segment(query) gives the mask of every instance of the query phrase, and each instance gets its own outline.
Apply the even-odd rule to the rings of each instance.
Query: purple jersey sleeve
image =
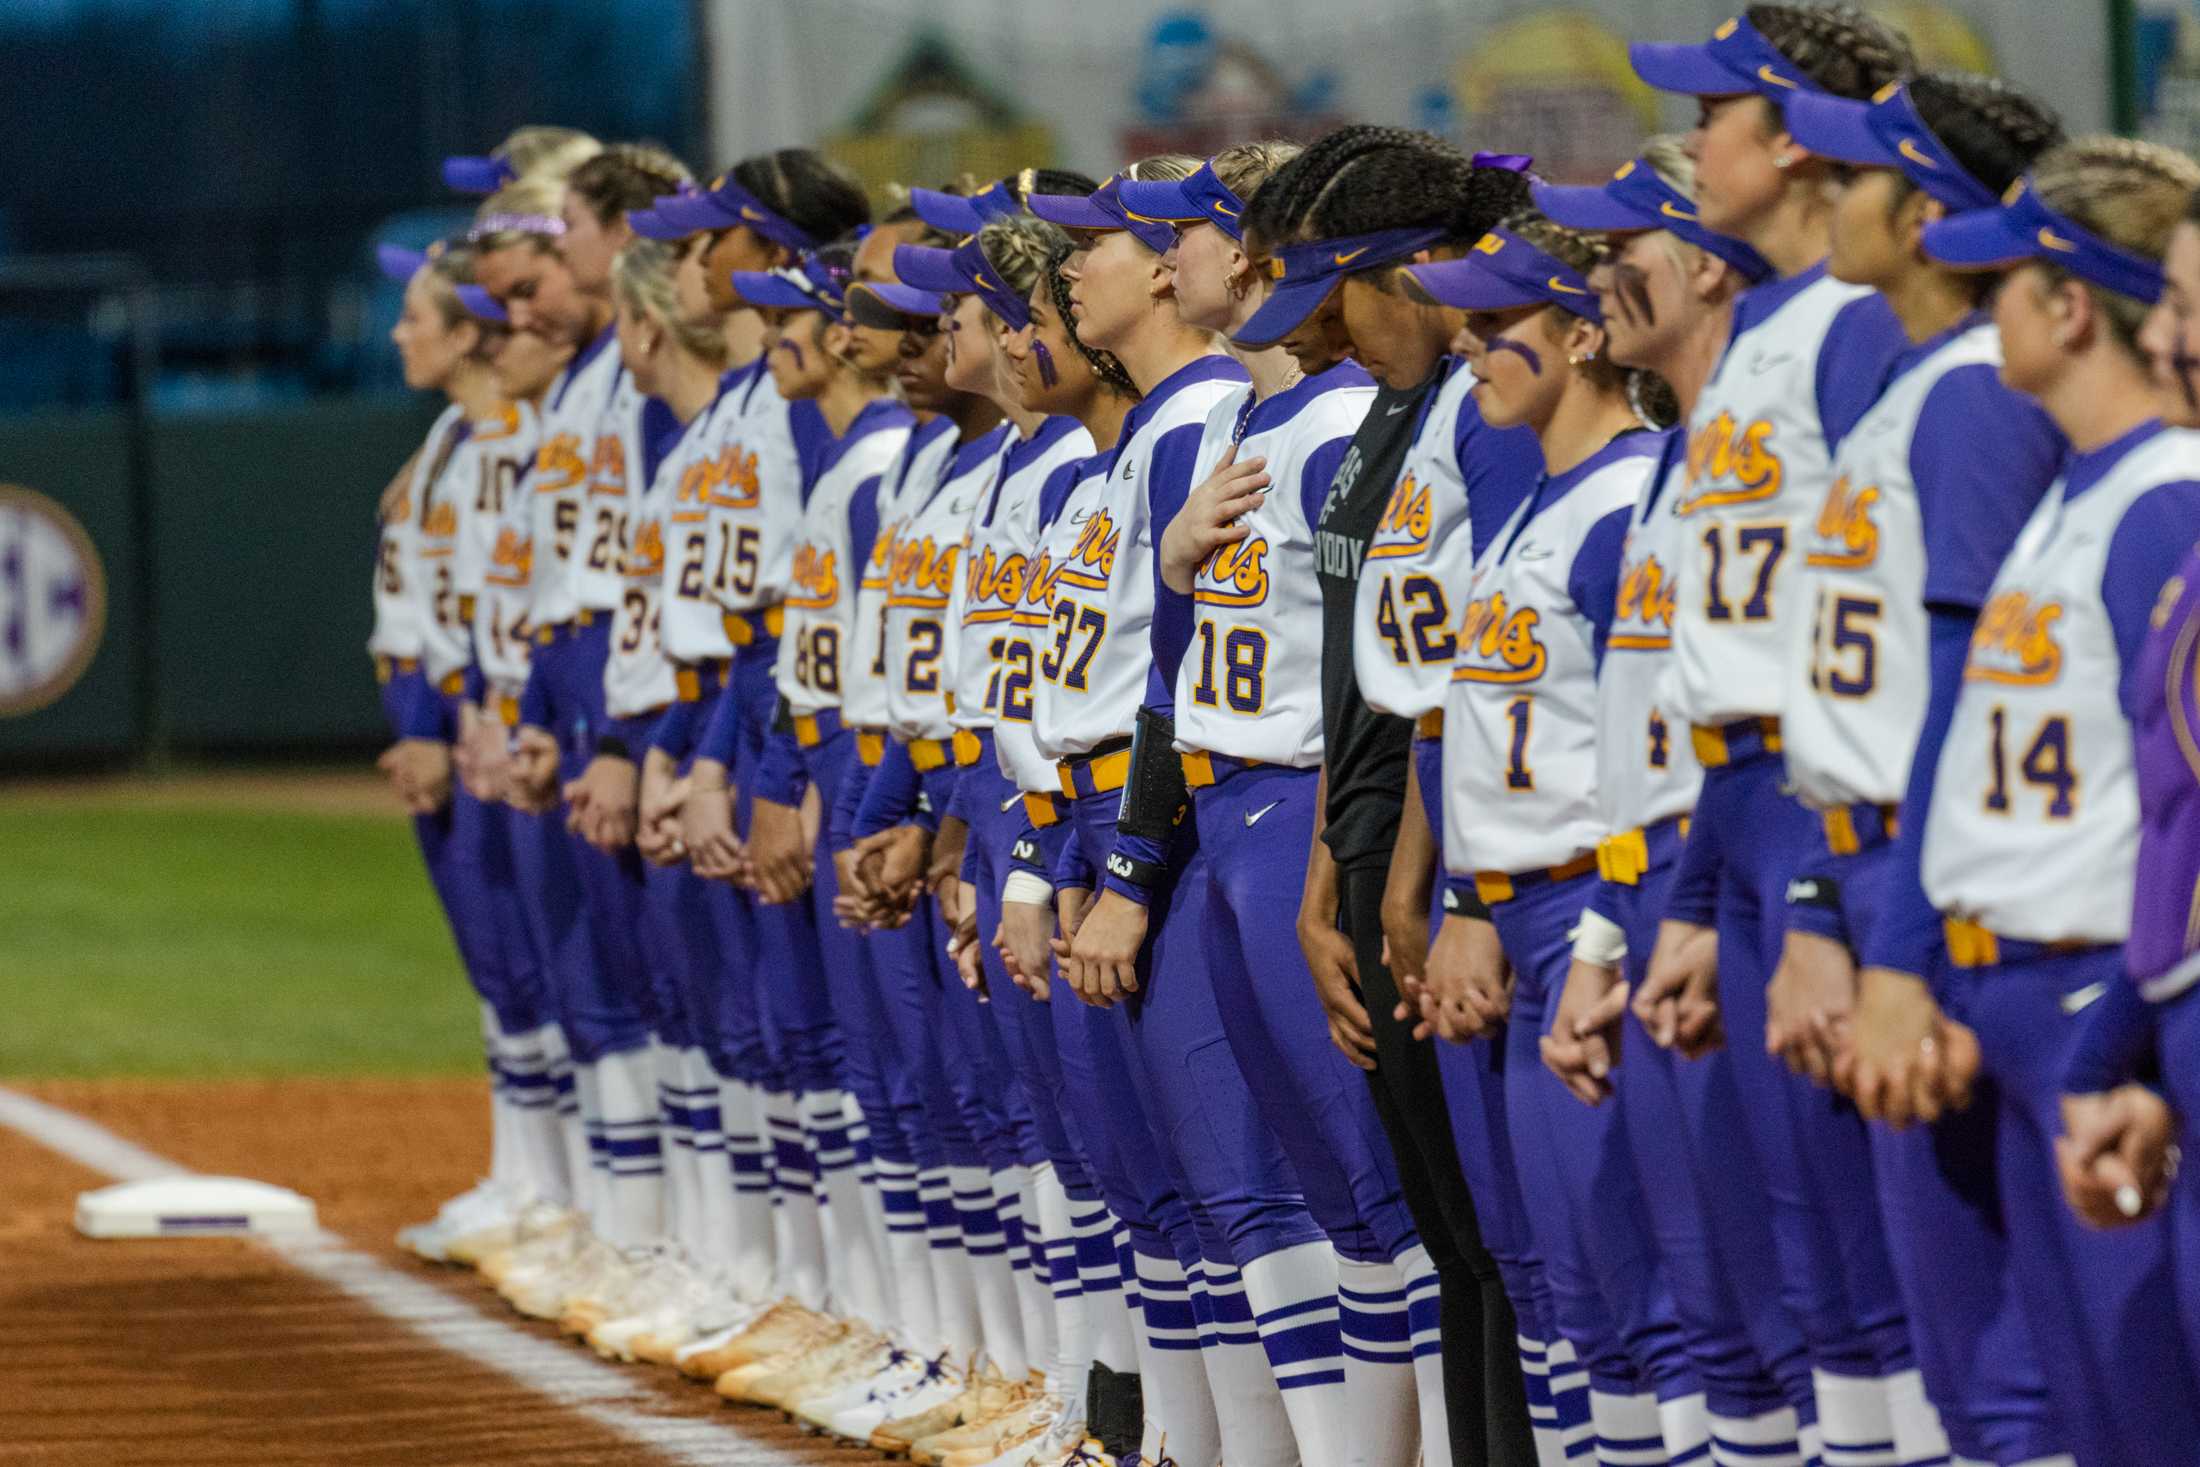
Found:
[[[1667,897],[1664,919],[1705,926],[1714,921],[1719,870],[1717,848],[1700,820],[1693,822],[1679,858],[1678,867]]]
[[[2155,1006],[2146,1002],[2133,984],[2116,983],[2084,1013],[2081,1027],[2067,1063],[2062,1084],[2065,1093],[2079,1095],[2104,1093],[2157,1067]]]
[[[2133,979],[2150,985],[2200,951],[2195,914],[2200,911],[2200,677],[2196,677],[2196,655],[2200,655],[2200,548],[2186,555],[2174,581],[2161,593],[2166,602],[2142,649],[2133,714],[2140,820],[2135,903],[2125,960]]]
[[[2137,677],[2152,615],[2165,585],[2200,536],[2200,481],[2175,481],[2154,487],[2131,502],[2112,536],[2104,567],[2101,591],[2118,648],[2120,664],[2119,699],[2126,716],[2136,722],[2141,701]]]
[[[1591,623],[1594,658],[1599,669],[1616,613],[1616,600],[1624,545],[1632,513],[1631,505],[1611,510],[1592,525],[1576,553],[1568,575],[1568,591],[1576,607]]]
[[[853,845],[855,840],[854,827],[874,770],[856,757],[849,761],[830,810],[826,814],[824,836],[829,851],[840,851]]]
[[[813,400],[800,400],[789,404],[789,424],[794,444],[803,501],[806,505],[811,491],[836,440],[820,409]]]
[[[1150,569],[1154,583],[1155,605],[1150,635],[1157,666],[1168,701],[1160,706],[1172,708],[1175,677],[1192,639],[1194,620],[1192,598],[1174,591],[1163,582],[1158,550],[1164,532],[1185,503],[1191,490],[1204,425],[1186,424],[1161,435],[1152,450],[1147,483],[1152,542],[1155,551]]]
[[[676,762],[683,760],[692,747],[703,722],[704,705],[701,701],[676,698],[663,712],[651,728],[645,744],[645,749],[663,752]]]
[[[896,826],[913,822],[919,800],[920,782],[906,746],[896,740],[888,740],[880,763],[871,773],[849,827],[852,838],[861,839]]]
[[[1822,430],[1828,446],[1837,444],[1879,397],[1898,360],[1911,346],[1898,318],[1883,297],[1875,293],[1852,302],[1837,313],[1822,344],[1816,367],[1815,389]]]
[[[1475,557],[1481,555],[1543,475],[1545,466],[1540,443],[1529,427],[1492,428],[1483,420],[1472,396],[1463,397],[1453,428],[1454,453],[1465,486],[1470,530]]]
[[[1084,854],[1083,843],[1066,822],[1050,829],[1066,831],[1066,837],[1056,849],[1053,870],[1054,885],[1059,889],[1078,889],[1090,892],[1095,886],[1093,867]]]
[[[689,424],[682,422],[672,408],[661,399],[652,397],[644,402],[640,417],[640,425],[643,454],[641,484],[647,486],[653,482],[659,469],[686,434]]]
[[[749,782],[751,795],[790,807],[799,806],[808,788],[807,769],[799,743],[791,730],[776,727],[767,732],[761,756]]]
[[[1925,599],[1930,604],[1973,611],[1983,605],[1994,576],[2020,530],[2060,470],[2067,446],[2059,430],[2034,400],[2005,388],[1994,365],[1980,363],[1951,369],[1927,394],[1911,445],[1910,466],[1918,490],[1927,556]],[[1980,424],[1992,424],[1992,432],[1978,432]]]

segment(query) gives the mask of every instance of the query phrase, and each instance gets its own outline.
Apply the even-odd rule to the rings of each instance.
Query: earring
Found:
[[[1778,169],[1785,170],[1791,167],[1793,160],[1791,156],[1783,153],[1772,159],[1774,166]]]
[[[1569,365],[1577,368],[1596,362],[1599,358],[1599,354],[1593,351],[1582,353],[1571,354],[1568,359]]]

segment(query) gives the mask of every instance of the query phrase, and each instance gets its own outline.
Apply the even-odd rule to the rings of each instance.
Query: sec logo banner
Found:
[[[103,569],[91,539],[67,510],[46,496],[18,486],[0,484],[0,717],[25,715],[53,703],[72,687],[96,654],[104,628],[106,591]]]

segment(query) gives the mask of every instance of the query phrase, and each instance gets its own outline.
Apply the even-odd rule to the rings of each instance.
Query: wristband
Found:
[[[1447,881],[1442,892],[1442,908],[1446,915],[1486,920],[1490,917],[1488,906],[1481,898],[1472,878],[1458,878]]]
[[[1002,897],[1003,904],[1018,903],[1052,907],[1054,898],[1053,884],[1034,870],[1018,869],[1008,872],[1003,882]]]
[[[594,753],[597,757],[613,757],[632,762],[632,757],[625,739],[617,735],[607,734],[596,741]]]
[[[1578,924],[1568,933],[1573,945],[1572,951],[1575,959],[1601,967],[1616,968],[1624,961],[1628,951],[1625,929],[1602,914],[1585,908]]]
[[[1110,852],[1107,858],[1107,874],[1143,891],[1150,891],[1164,883],[1167,877],[1167,868],[1160,864],[1138,860],[1121,852]]]

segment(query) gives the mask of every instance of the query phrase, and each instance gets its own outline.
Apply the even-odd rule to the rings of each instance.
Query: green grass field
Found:
[[[132,803],[103,793],[81,801],[0,798],[0,845],[8,872],[0,884],[0,986],[8,1011],[0,1026],[0,1074],[13,1077],[411,1074],[473,1070],[480,1064],[477,1011],[406,822],[396,818],[231,804]]]

